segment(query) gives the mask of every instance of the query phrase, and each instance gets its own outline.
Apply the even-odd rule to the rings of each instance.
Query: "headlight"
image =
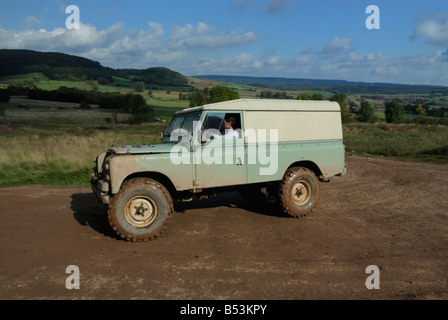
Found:
[[[105,158],[106,152],[104,152],[100,153],[97,157],[97,161],[96,159],[97,165],[97,169],[99,173],[102,171],[103,163]]]

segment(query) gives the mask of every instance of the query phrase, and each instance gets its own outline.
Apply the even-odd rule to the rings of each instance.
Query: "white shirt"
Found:
[[[232,129],[233,130],[225,130],[224,140],[225,139],[235,139],[233,138],[238,139],[239,137],[239,136],[238,132]]]
[[[225,133],[225,135],[224,136],[220,135],[214,135],[214,138],[217,139],[238,139],[239,137],[239,136],[238,132],[232,129],[233,130],[227,130],[226,128]]]

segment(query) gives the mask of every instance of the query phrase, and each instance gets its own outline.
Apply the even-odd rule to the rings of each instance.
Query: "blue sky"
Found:
[[[448,0],[339,0],[264,0],[188,1],[100,0],[92,1],[40,0],[0,0],[0,48],[63,52],[81,56],[98,61],[105,66],[116,68],[144,68],[163,66],[187,75],[213,74],[347,80],[352,81],[442,85],[448,86]],[[65,12],[68,5],[76,5],[80,12],[80,29],[66,29],[66,21],[70,14]],[[371,15],[365,11],[370,4],[379,7],[380,29],[367,29],[366,20]]]

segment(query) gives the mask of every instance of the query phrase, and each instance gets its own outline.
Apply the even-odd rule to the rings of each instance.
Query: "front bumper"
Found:
[[[109,185],[106,181],[102,180],[99,180],[95,173],[91,173],[90,178],[90,182],[93,193],[95,194],[100,202],[105,205],[109,204],[110,200],[109,191]]]

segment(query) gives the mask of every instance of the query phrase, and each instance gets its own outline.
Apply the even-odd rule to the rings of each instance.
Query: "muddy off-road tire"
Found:
[[[157,181],[147,178],[136,178],[124,182],[119,191],[116,195],[112,197],[108,210],[108,219],[113,230],[122,238],[129,241],[146,241],[154,239],[162,233],[171,220],[173,212],[173,204],[171,196],[165,187]]]
[[[315,174],[311,170],[300,167],[292,167],[286,172],[280,185],[279,192],[280,203],[285,213],[293,217],[301,217],[310,213],[316,206],[318,202],[320,189],[319,181]]]

